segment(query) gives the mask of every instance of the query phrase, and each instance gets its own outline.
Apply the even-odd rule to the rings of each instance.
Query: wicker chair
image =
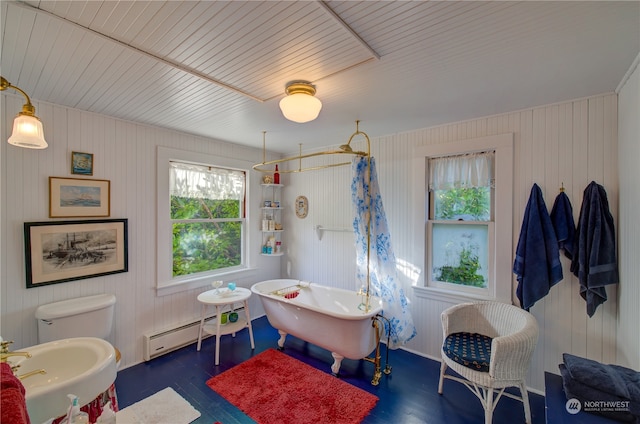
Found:
[[[443,393],[443,382],[445,378],[462,383],[478,397],[485,410],[485,424],[491,424],[494,409],[502,395],[517,399],[523,403],[526,423],[531,423],[531,413],[525,380],[532,354],[538,340],[538,326],[534,317],[528,312],[515,306],[497,302],[461,303],[442,312],[442,318],[444,341],[441,351],[442,361],[438,391],[439,395]],[[518,387],[522,396],[516,395],[503,391],[508,387]],[[484,364],[477,354],[486,348],[486,357]],[[461,377],[445,374],[448,366]],[[479,347],[478,342],[484,345]]]

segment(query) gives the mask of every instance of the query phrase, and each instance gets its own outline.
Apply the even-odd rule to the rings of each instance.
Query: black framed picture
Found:
[[[108,220],[72,221],[24,222],[26,274],[26,287],[30,288],[124,272],[128,272],[128,219],[110,219]]]

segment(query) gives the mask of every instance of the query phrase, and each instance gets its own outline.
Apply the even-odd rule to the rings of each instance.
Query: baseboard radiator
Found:
[[[200,322],[200,320],[178,326],[174,328],[154,333],[144,334],[144,344],[143,348],[144,360],[147,361],[185,346],[197,341]],[[216,317],[215,316],[205,317],[206,322]],[[211,335],[204,332],[203,339]]]

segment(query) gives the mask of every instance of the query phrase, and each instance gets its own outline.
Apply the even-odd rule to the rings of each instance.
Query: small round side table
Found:
[[[209,290],[198,295],[197,300],[202,303],[201,319],[197,347],[197,351],[200,351],[203,331],[216,336],[215,361],[215,365],[219,365],[220,336],[230,334],[234,337],[236,332],[248,327],[252,351],[255,347],[248,304],[248,300],[251,295],[251,291],[245,288],[238,287],[234,291],[230,291],[226,288],[222,288],[217,290]],[[233,311],[236,304],[241,304],[244,311],[244,318],[241,314],[236,322],[228,322],[222,325],[222,315],[226,307]],[[216,310],[216,316],[215,323],[205,323],[206,312],[208,306],[215,306]]]

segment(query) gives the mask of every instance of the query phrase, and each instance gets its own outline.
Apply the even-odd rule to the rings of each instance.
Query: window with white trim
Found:
[[[229,276],[248,268],[246,251],[247,233],[247,169],[239,168],[240,161],[164,148],[158,148],[158,206],[157,215],[158,239],[157,254],[158,280],[157,285],[159,289],[184,285],[188,288],[200,286],[216,277]]]
[[[512,263],[512,212],[513,138],[511,134],[419,147],[416,153],[416,179],[424,182],[421,187],[417,184],[418,211],[416,224],[425,228],[417,244],[424,250],[422,281],[418,286],[419,295],[480,299],[493,299],[509,301],[511,297]]]
[[[494,272],[493,268],[491,242],[494,237],[494,216],[493,212],[494,182],[494,151],[428,158],[429,178],[429,210],[427,224],[428,282],[430,286],[454,290],[462,290],[487,296],[489,282]]]
[[[173,161],[169,164],[170,178],[170,185],[169,189],[172,238],[172,277],[177,278],[188,275],[236,267],[242,265],[242,245],[244,224],[245,172],[231,169]]]

